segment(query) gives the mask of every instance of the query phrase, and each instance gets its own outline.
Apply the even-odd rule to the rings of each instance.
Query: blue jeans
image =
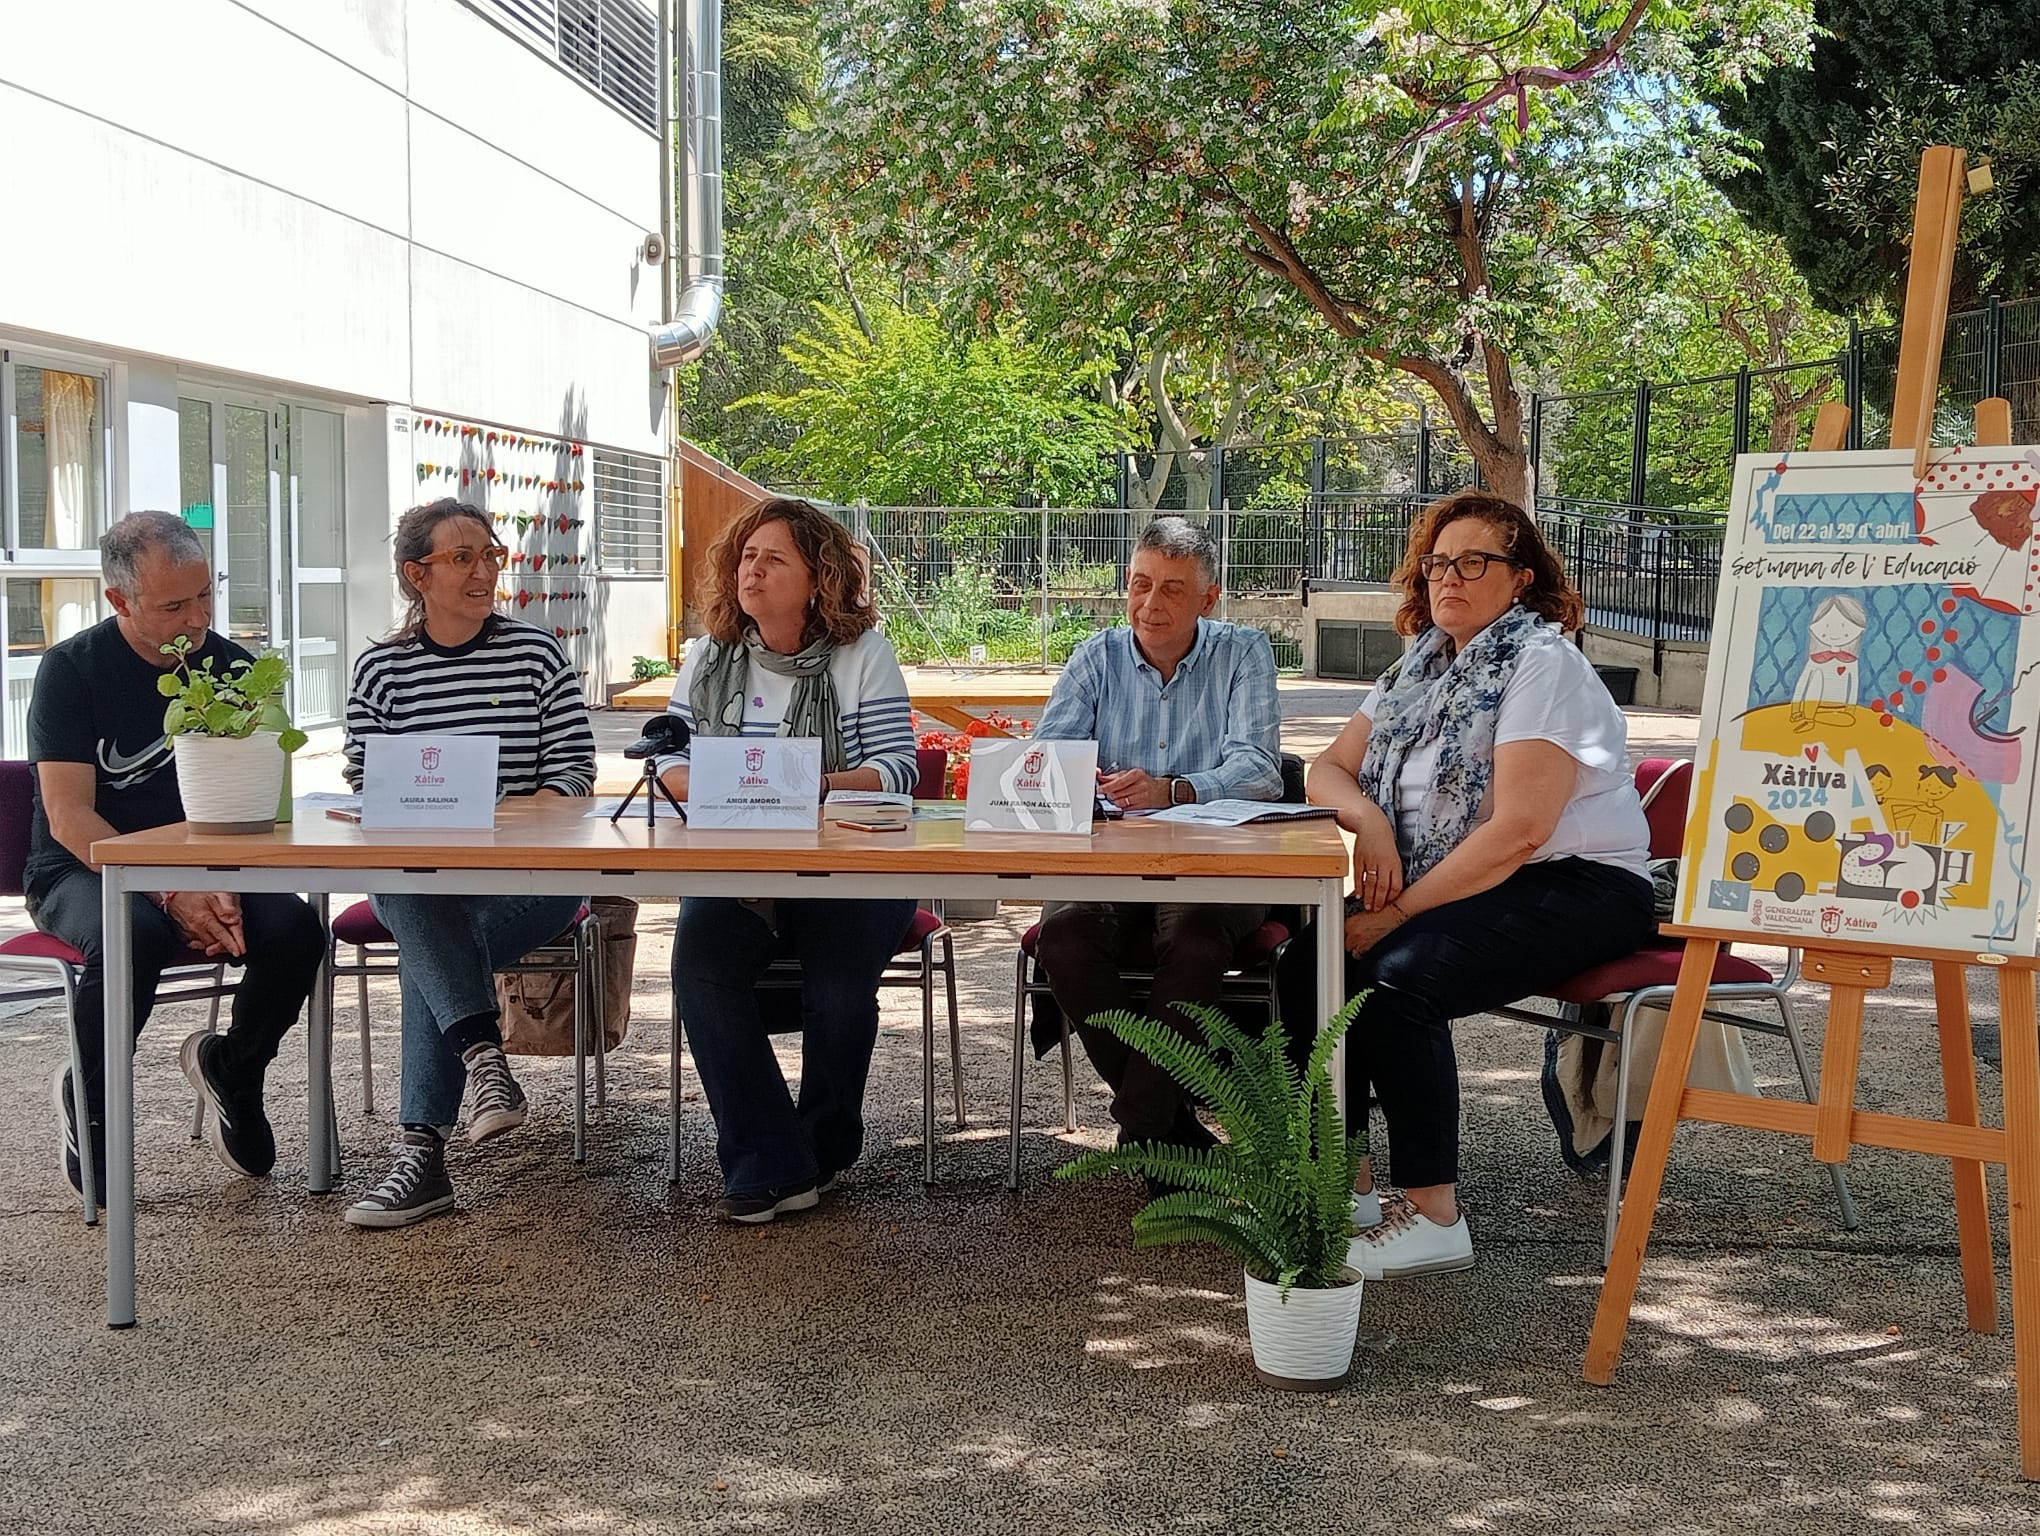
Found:
[[[753,908],[733,899],[689,897],[681,905],[675,935],[673,969],[675,1000],[718,1132],[717,1151],[728,1196],[794,1188],[831,1177],[856,1161],[863,1145],[862,1103],[878,1025],[877,987],[881,973],[907,932],[916,905],[910,900],[779,900],[775,910],[777,936]],[[797,1106],[775,1057],[756,985],[771,962],[783,954],[797,958],[803,970],[797,1017],[782,1022],[802,1031],[802,1065]]]
[[[584,900],[574,896],[462,896],[387,894],[370,897],[376,916],[397,940],[402,1008],[402,1055],[400,1119],[404,1124],[446,1126],[457,1121],[466,1078],[464,1062],[441,1036],[463,1020],[499,1010],[493,973],[561,935],[573,921]]]

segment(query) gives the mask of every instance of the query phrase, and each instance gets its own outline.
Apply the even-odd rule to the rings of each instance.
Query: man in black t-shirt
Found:
[[[210,632],[214,576],[204,547],[181,518],[162,512],[137,512],[115,522],[101,542],[102,571],[115,617],[50,647],[38,668],[28,718],[28,757],[36,766],[33,820],[25,877],[26,906],[37,927],[85,954],[73,1018],[83,1083],[59,1067],[52,1088],[70,1186],[83,1195],[78,1130],[81,1116],[89,1128],[96,1199],[104,1204],[102,882],[88,855],[95,840],[184,820],[158,681],[174,664],[161,648],[182,635],[193,641],[193,665],[211,657],[216,673],[252,657],[236,644]],[[148,1018],[160,973],[180,956],[203,955],[243,967],[226,1034],[195,1033],[183,1043],[182,1068],[207,1102],[207,1136],[226,1167],[245,1176],[263,1177],[275,1162],[274,1138],[263,1107],[263,1076],[283,1037],[306,1002],[327,944],[324,929],[308,905],[296,896],[162,891],[132,895],[132,982],[136,1032]]]

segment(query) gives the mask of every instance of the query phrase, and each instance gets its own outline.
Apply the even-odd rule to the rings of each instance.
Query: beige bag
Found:
[[[1574,1151],[1582,1157],[1608,1137],[1614,1125],[1619,1058],[1598,1039],[1568,1034],[1560,1039],[1557,1071],[1572,1119]],[[1689,1086],[1754,1096],[1759,1092],[1744,1032],[1713,1020],[1701,1020],[1688,1081]],[[1638,1008],[1625,1044],[1630,1057],[1630,1096],[1628,1110],[1632,1120],[1641,1120],[1657,1065],[1669,1009],[1655,1005]]]
[[[575,977],[569,973],[507,973],[496,976],[504,1047],[507,1053],[546,1056],[571,1056],[574,1049],[574,1005]],[[591,903],[601,926],[601,954],[603,1050],[614,1050],[624,1042],[629,1021],[635,952],[637,903],[626,897],[596,896]]]

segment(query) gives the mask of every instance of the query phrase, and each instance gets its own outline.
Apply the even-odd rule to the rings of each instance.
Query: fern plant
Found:
[[[1209,1107],[1228,1140],[1204,1150],[1148,1142],[1089,1153],[1055,1170],[1060,1179],[1131,1173],[1170,1187],[1132,1218],[1136,1247],[1195,1241],[1213,1242],[1235,1253],[1249,1272],[1282,1288],[1322,1289],[1340,1285],[1352,1234],[1350,1199],[1359,1160],[1366,1154],[1366,1131],[1348,1136],[1330,1079],[1331,1056],[1365,1000],[1365,993],[1350,1000],[1318,1036],[1302,1070],[1290,1059],[1283,1025],[1272,1021],[1257,1038],[1210,1006],[1182,1006],[1203,1033],[1202,1041],[1131,1012],[1106,1013],[1091,1020],[1138,1050]]]

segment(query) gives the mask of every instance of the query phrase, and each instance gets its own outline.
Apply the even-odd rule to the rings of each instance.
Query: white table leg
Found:
[[[1322,1027],[1345,1003],[1345,951],[1343,941],[1345,880],[1342,876],[1321,882],[1316,928],[1317,936],[1318,1027]],[[1331,1069],[1336,1100],[1343,1116],[1347,1109],[1347,1087],[1345,1067],[1345,1044],[1342,1040],[1332,1059]]]
[[[131,1328],[136,1322],[135,1271],[135,1129],[133,1063],[132,940],[126,871],[118,865],[103,869],[103,1012],[105,1107],[107,1122],[107,1322],[114,1329]]]

